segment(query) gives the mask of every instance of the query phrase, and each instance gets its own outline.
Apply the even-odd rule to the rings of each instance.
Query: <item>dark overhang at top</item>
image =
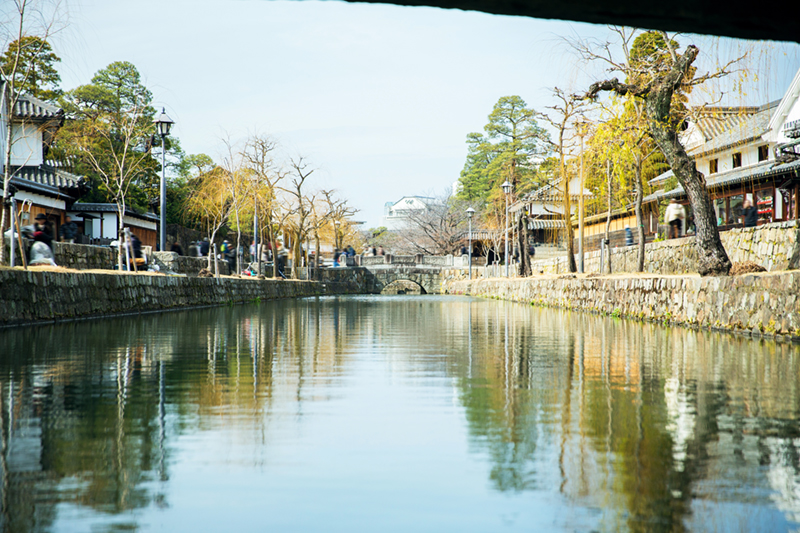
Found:
[[[385,3],[410,6],[426,6],[478,11],[494,14],[523,16],[546,19],[558,19],[592,23],[622,25],[642,28],[697,33],[741,38],[800,42],[800,31],[797,26],[800,6],[797,2],[778,1],[768,5],[761,5],[751,2],[736,2],[717,0],[698,0],[691,2],[660,2],[635,0],[421,0],[358,0],[373,3]]]

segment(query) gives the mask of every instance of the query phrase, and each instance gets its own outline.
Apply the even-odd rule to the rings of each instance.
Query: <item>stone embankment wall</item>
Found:
[[[738,228],[720,233],[721,240],[732,262],[753,261],[770,271],[795,269],[800,267],[800,242],[798,229],[795,221],[763,225],[753,228]],[[656,274],[680,274],[697,272],[697,255],[693,236],[678,239],[649,243],[645,246],[645,272]],[[638,272],[638,246],[629,246],[612,249],[612,273]],[[534,272],[549,274],[568,273],[566,258],[562,257],[532,261]],[[600,272],[600,251],[585,252],[585,273]]]
[[[40,322],[169,310],[247,302],[268,299],[363,292],[363,287],[354,282],[332,280],[328,282],[267,280],[231,278],[205,278],[119,273],[73,273],[12,269],[0,269],[0,326]]]
[[[723,277],[677,276],[597,277],[553,276],[513,279],[492,279],[453,281],[446,285],[447,293],[495,298],[551,307],[570,309],[694,327],[732,331],[755,336],[772,336],[784,340],[800,341],[800,272],[782,272]]]

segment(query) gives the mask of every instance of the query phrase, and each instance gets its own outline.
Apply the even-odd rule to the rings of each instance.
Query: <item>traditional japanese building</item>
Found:
[[[5,154],[9,122],[11,128],[10,187],[9,195],[15,203],[21,226],[31,223],[37,215],[44,214],[52,224],[57,236],[59,227],[64,221],[66,211],[89,189],[86,181],[81,177],[66,171],[46,160],[49,148],[64,120],[64,110],[28,95],[21,95],[16,101],[10,122],[8,118],[6,101],[8,97],[5,83],[1,81],[0,97],[0,154]],[[0,171],[4,172],[4,158],[0,158]],[[6,220],[9,220],[10,211],[7,206]]]

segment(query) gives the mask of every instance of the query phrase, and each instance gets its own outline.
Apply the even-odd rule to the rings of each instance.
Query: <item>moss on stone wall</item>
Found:
[[[564,308],[621,317],[694,327],[737,332],[753,336],[765,336],[800,341],[800,272],[792,271],[724,277],[675,276],[599,277],[541,277],[518,279],[493,279],[449,282],[446,287],[447,293],[469,295],[502,299],[550,307]]]

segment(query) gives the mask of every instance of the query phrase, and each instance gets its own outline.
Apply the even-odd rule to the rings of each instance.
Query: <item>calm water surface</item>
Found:
[[[0,331],[0,460],[2,531],[415,531],[786,531],[800,528],[800,358],[796,347],[485,300],[448,297],[382,297],[311,299]]]

